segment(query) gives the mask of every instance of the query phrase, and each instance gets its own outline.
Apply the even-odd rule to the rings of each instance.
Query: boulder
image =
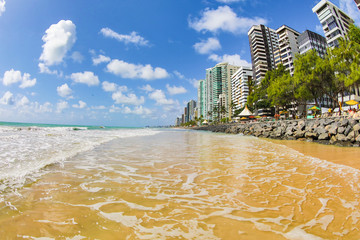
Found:
[[[329,136],[327,133],[323,133],[319,135],[318,140],[329,140],[330,137]]]
[[[339,141],[341,141],[342,142],[347,140],[347,137],[343,134],[337,134],[336,136],[336,140]]]

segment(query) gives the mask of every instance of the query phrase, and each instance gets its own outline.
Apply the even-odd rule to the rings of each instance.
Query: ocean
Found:
[[[337,148],[333,146],[322,146],[309,143],[297,143],[306,145],[306,151],[277,142],[252,137],[173,129],[125,128],[105,128],[85,126],[65,126],[1,123],[0,128],[0,239],[171,239],[360,239],[360,233],[360,170],[350,164],[344,165],[326,159],[327,153],[340,152],[344,158],[351,152],[352,156],[359,156],[359,149]]]

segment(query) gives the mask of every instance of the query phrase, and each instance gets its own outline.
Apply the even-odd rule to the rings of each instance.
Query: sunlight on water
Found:
[[[104,144],[70,158],[61,165],[53,165],[43,169],[42,177],[18,190],[5,194],[0,204],[0,236],[6,239],[208,239],[360,239],[359,175],[360,171],[351,167],[338,165],[304,155],[283,145],[248,137],[197,132],[168,131],[156,135],[118,139]]]

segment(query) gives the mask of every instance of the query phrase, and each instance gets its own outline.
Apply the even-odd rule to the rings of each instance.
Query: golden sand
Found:
[[[181,132],[166,132],[155,136],[129,139],[125,141],[114,141],[87,153],[81,154],[67,161],[62,165],[49,166],[41,178],[14,193],[10,192],[3,195],[4,201],[0,203],[0,239],[274,239],[360,239],[359,170],[347,166],[358,167],[359,150],[299,142],[280,142],[280,144],[254,138],[218,134]],[[345,164],[349,166],[336,165],[328,161]]]

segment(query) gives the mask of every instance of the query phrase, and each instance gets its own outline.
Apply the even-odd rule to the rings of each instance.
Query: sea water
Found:
[[[0,201],[0,239],[295,239],[360,239],[359,173],[358,169],[315,158],[280,144],[252,137],[189,131],[142,129],[129,129],[97,130],[50,127],[3,127],[0,131],[1,196]]]

